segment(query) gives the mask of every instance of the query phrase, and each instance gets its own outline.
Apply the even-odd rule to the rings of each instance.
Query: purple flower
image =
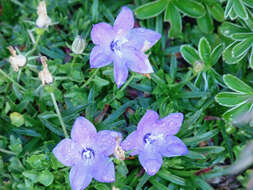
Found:
[[[159,115],[154,111],[148,110],[142,118],[140,122],[138,123],[137,130],[131,133],[121,144],[122,148],[126,151],[132,151],[129,153],[133,156],[138,154],[140,163],[148,174],[152,176],[156,174],[159,170],[162,164],[162,156],[169,157],[178,156],[183,155],[188,153],[187,147],[185,145],[178,137],[174,136],[179,130],[183,121],[183,113],[172,113],[165,117],[159,120]]]
[[[149,49],[160,39],[161,35],[158,33],[148,29],[140,28],[134,28],[134,19],[132,11],[128,7],[123,7],[116,19],[113,26],[106,23],[99,23],[93,26],[91,33],[91,38],[93,42],[96,46],[92,50],[90,57],[90,64],[91,68],[99,68],[107,65],[113,62],[114,64],[114,79],[118,87],[119,88],[126,80],[128,76],[128,68],[135,72],[142,73],[152,73],[153,71],[152,67],[148,59],[148,57],[144,52]]]
[[[121,134],[113,131],[104,130],[97,133],[96,129],[93,124],[83,117],[78,117],[75,122],[71,132],[71,139],[65,138],[52,150],[57,159],[64,165],[72,167],[70,173],[69,177],[71,186],[73,190],[82,190],[87,187],[94,177],[97,181],[104,182],[113,182],[115,179],[115,174],[114,165],[108,156],[113,153],[116,145],[116,138],[121,138]]]

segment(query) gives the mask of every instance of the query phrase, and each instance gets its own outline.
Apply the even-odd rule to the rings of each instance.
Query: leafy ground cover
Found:
[[[38,22],[37,8],[40,1],[26,0],[1,0],[0,9],[0,189],[7,190],[11,189],[16,190],[52,189],[57,190],[71,189],[69,179],[70,168],[60,163],[52,152],[53,148],[70,132],[76,118],[83,116],[93,123],[97,130],[113,130],[121,133],[124,139],[136,129],[139,122],[147,110],[155,110],[162,118],[171,113],[180,112],[185,115],[181,130],[175,135],[182,140],[189,150],[188,154],[177,157],[163,158],[163,164],[159,172],[152,176],[148,175],[138,161],[138,156],[131,156],[126,152],[125,161],[111,157],[115,166],[115,183],[103,183],[93,180],[87,188],[101,190],[114,189],[129,190],[133,189],[206,190],[253,189],[252,169],[253,157],[252,137],[253,133],[253,112],[252,108],[253,92],[253,0],[158,0],[154,1],[146,0],[46,0],[47,17]],[[134,26],[150,29],[161,34],[161,39],[150,49],[146,52],[154,72],[148,75],[144,75],[130,71],[127,81],[118,88],[114,81],[113,64],[98,69],[90,68],[90,53],[94,47],[90,35],[93,25],[102,22],[113,24],[123,5],[133,10],[135,18]],[[18,58],[18,64],[13,66],[13,59],[8,59],[16,54],[25,56],[25,66],[23,57]]]

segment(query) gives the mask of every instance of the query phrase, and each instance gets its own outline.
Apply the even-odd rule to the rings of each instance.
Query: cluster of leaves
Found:
[[[36,57],[29,57],[28,64],[17,73],[12,70],[8,61],[9,54],[6,47],[10,45],[18,47],[21,52],[29,52],[34,46],[30,38],[30,32],[34,33],[35,37],[39,34],[39,30],[32,30],[35,26],[37,1],[1,0],[0,11],[0,121],[0,189],[32,189],[69,189],[68,174],[69,169],[60,164],[50,152],[63,136],[62,130],[49,94],[54,93],[68,131],[70,132],[74,119],[81,114],[94,123],[98,130],[106,129],[119,131],[126,136],[135,129],[138,122],[148,108],[158,111],[162,117],[172,112],[182,112],[186,116],[179,135],[191,152],[184,157],[166,158],[160,171],[153,177],[148,176],[140,166],[137,158],[130,158],[123,162],[115,160],[116,166],[116,181],[112,184],[104,184],[93,181],[87,189],[111,189],[115,187],[125,190],[136,189],[199,189],[206,190],[226,188],[228,183],[231,189],[245,189],[248,183],[250,170],[231,176],[220,177],[225,174],[224,170],[238,159],[241,151],[253,135],[253,131],[249,124],[253,118],[248,114],[249,122],[238,127],[234,122],[239,120],[238,115],[252,113],[252,86],[253,77],[248,66],[252,67],[253,53],[252,46],[253,16],[251,0],[229,0],[225,1],[211,0],[187,0],[183,1],[177,0],[123,0],[119,1],[111,0],[104,1],[94,0],[47,0],[48,15],[57,24],[49,28],[41,37],[34,55],[44,54],[49,58],[49,69],[55,80],[51,86],[41,87],[37,72],[42,69]],[[135,10],[137,19],[136,24],[162,33],[162,40],[148,52],[151,63],[155,71],[150,78],[132,73],[134,79],[126,88],[118,89],[113,81],[113,70],[111,66],[102,68],[98,71],[89,69],[89,53],[92,47],[89,36],[92,25],[101,21],[113,23],[115,16],[124,4]],[[87,46],[84,53],[79,56],[74,56],[69,48],[77,33],[86,38]],[[94,73],[96,74],[87,87],[82,87]],[[226,108],[218,104],[233,107],[223,116]],[[220,92],[229,88],[235,92]],[[8,73],[8,79],[2,72]]]

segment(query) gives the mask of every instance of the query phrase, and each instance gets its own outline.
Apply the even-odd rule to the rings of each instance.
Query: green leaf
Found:
[[[248,38],[250,39],[247,39],[238,43],[238,44],[233,47],[232,51],[232,55],[235,57],[240,57],[247,53],[248,50],[250,50],[248,49],[252,47],[253,42],[253,38]]]
[[[224,22],[219,28],[219,30],[224,36],[229,37],[231,38],[233,34],[237,33],[241,33],[248,32],[248,30],[246,28],[242,27],[239,25],[228,22]]]
[[[159,184],[159,180],[158,182],[154,177],[150,178],[149,180],[151,183],[155,188],[155,189],[164,190],[168,190],[168,188],[164,185],[160,183]]]
[[[207,63],[209,59],[211,52],[211,47],[208,41],[205,37],[202,37],[199,42],[198,47],[200,58],[205,62],[203,63]]]
[[[223,22],[224,20],[224,10],[221,5],[220,3],[216,2],[215,3],[211,3],[213,4],[209,6],[209,9],[211,14],[214,19],[220,22]]]
[[[201,142],[209,139],[216,135],[219,132],[217,131],[219,130],[215,129],[210,131],[196,136],[183,139],[184,143],[187,145],[197,144]]]
[[[170,23],[169,37],[173,38],[174,37],[179,37],[182,33],[182,21],[181,16],[179,12],[176,8],[172,2],[170,2],[167,7],[165,12],[164,21],[169,21]]]
[[[200,189],[205,190],[214,190],[207,182],[200,177],[196,176],[195,177],[194,175],[193,180],[196,186],[200,187]]]
[[[249,97],[249,95],[245,94],[236,93],[230,92],[222,92],[218,94],[215,97],[216,102],[217,102],[221,105],[228,107],[232,107],[242,103],[242,102],[246,101]]]
[[[249,59],[249,65],[252,70],[253,68],[253,49],[252,47],[251,53]]]
[[[196,49],[195,50],[192,46],[188,45],[183,45],[182,47],[181,45],[180,51],[183,57],[186,61],[192,65],[196,64],[195,63],[200,61],[200,58]]]
[[[105,184],[96,184],[95,187],[95,189],[100,190],[110,190],[110,188]]]
[[[91,81],[95,82],[95,84],[99,87],[107,86],[109,83],[107,80],[103,79],[98,76],[94,76],[96,77]]]
[[[239,57],[235,57],[233,56],[234,54],[232,53],[232,49],[240,42],[236,42],[236,41],[232,43],[226,48],[225,49],[223,52],[223,57],[226,63],[231,64],[235,64],[239,62],[245,55],[243,55]]]
[[[171,172],[164,170],[160,170],[157,174],[158,176],[173,183],[181,186],[185,186],[186,184],[185,180],[182,178],[175,175],[171,174]]]
[[[248,15],[245,7],[242,0],[235,0],[231,1],[233,2],[233,8],[235,12],[240,18],[244,19],[248,19]]]
[[[238,78],[230,74],[227,74],[223,76],[223,79],[225,83],[231,90],[244,94],[253,94],[253,89],[241,80]]]
[[[26,177],[32,181],[32,183],[36,183],[38,180],[38,173],[36,171],[30,170],[26,170],[28,171],[24,171],[22,174]]]
[[[253,1],[251,0],[243,0],[246,5],[252,8],[253,8]]]
[[[226,5],[224,14],[225,18],[227,18],[232,10],[233,10],[233,4],[231,0],[228,0]]]
[[[242,115],[242,114],[247,112],[251,110],[252,108],[252,106],[253,104],[249,102],[247,102],[243,104],[239,104],[238,106],[234,107],[231,109],[227,111],[223,114],[224,119],[235,118]]]
[[[188,16],[192,17],[197,18],[204,16],[206,11],[205,10],[204,6],[200,3],[193,0],[189,0],[183,2],[183,4],[181,0],[175,0],[174,2],[176,7],[177,7],[180,11]]]
[[[253,39],[251,38],[253,38],[253,33],[247,32],[249,33],[236,33],[231,35],[233,36],[231,36],[233,39],[241,41],[241,40],[245,40],[249,38]]]
[[[17,127],[19,127],[23,125],[24,123],[24,119],[23,115],[19,114],[21,113],[16,112],[12,112],[10,115],[11,123]]]
[[[152,2],[144,4],[145,5],[139,6],[135,11],[135,15],[136,13],[137,18],[141,19],[145,19],[154,17],[158,15],[162,12],[163,12],[167,5],[168,1],[169,0],[159,0]]]
[[[207,146],[205,147],[200,147],[194,148],[191,150],[198,152],[206,154],[217,154],[222,152],[226,149],[224,147],[220,146]]]
[[[201,31],[204,33],[208,34],[213,32],[214,28],[213,21],[211,17],[211,16],[208,11],[207,11],[205,15],[199,18],[197,18],[197,23],[200,30]]]
[[[224,48],[224,44],[222,44],[224,43],[217,45],[213,50],[209,58],[209,61],[211,65],[215,65],[218,61],[220,57],[222,54]]]
[[[47,186],[51,185],[54,179],[54,177],[52,173],[47,170],[44,170],[46,171],[43,171],[39,174],[38,178],[38,182],[39,182],[45,186]]]

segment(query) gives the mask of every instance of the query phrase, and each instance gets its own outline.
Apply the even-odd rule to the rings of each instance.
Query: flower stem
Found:
[[[25,88],[24,88],[19,84],[11,78],[10,77],[9,75],[5,73],[2,69],[0,69],[0,73],[6,78],[16,85],[17,86],[22,90],[25,91]]]
[[[135,76],[134,72],[129,79],[127,81],[122,87],[119,91],[120,92],[121,92],[132,82],[135,77]],[[116,98],[115,94],[111,100],[110,100],[108,104],[112,103],[112,100],[113,102]]]
[[[0,152],[12,155],[16,155],[17,154],[11,151],[0,148]]]
[[[81,86],[81,88],[85,88],[92,80],[96,75],[98,73],[99,69],[96,69],[96,70],[92,75],[84,84],[84,85]]]
[[[65,138],[68,138],[69,137],[64,123],[60,112],[58,106],[53,92],[50,93],[55,109],[58,117],[58,118],[61,124],[62,129],[64,133]]]

